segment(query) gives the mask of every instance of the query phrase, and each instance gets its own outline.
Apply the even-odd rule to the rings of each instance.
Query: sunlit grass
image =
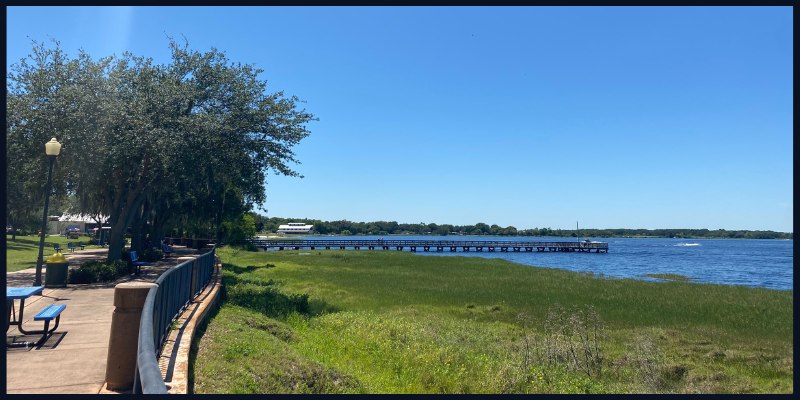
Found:
[[[39,243],[40,239],[37,235],[17,236],[15,240],[11,240],[11,235],[6,235],[6,254],[7,272],[10,272],[35,267],[38,255]],[[91,245],[87,245],[90,238],[83,236],[78,239],[71,239],[61,236],[53,235],[46,237],[43,252],[43,257],[45,258],[55,253],[53,246],[57,242],[62,249],[62,253],[67,251],[67,243],[81,241],[86,245],[85,249],[98,248],[101,246]]]
[[[464,257],[425,257],[389,251],[238,252],[223,248],[218,253],[226,265],[224,276],[226,302],[211,321],[197,353],[195,380],[197,393],[343,392],[348,393],[525,393],[682,392],[789,392],[792,387],[792,292],[678,282],[649,282],[626,279],[602,279],[567,271],[523,266],[500,260]],[[559,364],[543,365],[541,354],[546,345],[542,327],[548,313],[556,304],[567,308],[593,306],[605,325],[603,373],[591,377]],[[651,382],[642,379],[633,344],[643,337],[651,343],[660,378]],[[522,325],[520,315],[525,315],[528,322]]]

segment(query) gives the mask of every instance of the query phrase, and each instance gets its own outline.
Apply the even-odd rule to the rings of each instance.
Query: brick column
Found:
[[[112,318],[105,379],[108,390],[124,390],[132,388],[133,384],[137,355],[139,327],[143,305],[150,289],[159,286],[154,283],[140,282],[127,282],[116,285],[114,293],[114,304],[115,308]]]

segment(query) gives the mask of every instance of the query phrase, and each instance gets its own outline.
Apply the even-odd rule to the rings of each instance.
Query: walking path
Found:
[[[60,325],[54,334],[39,347],[27,348],[6,348],[6,393],[12,394],[29,393],[56,393],[85,394],[114,393],[104,390],[109,338],[113,311],[114,287],[119,283],[132,281],[153,282],[165,271],[177,264],[177,256],[196,254],[194,250],[174,245],[175,252],[171,257],[142,268],[141,274],[125,277],[113,283],[101,284],[70,284],[65,288],[45,288],[40,296],[33,296],[26,300],[24,325],[30,329],[41,329],[42,323],[31,319],[38,311],[53,303],[66,304],[67,308],[62,312]],[[105,259],[108,249],[91,249],[64,254],[72,267],[91,259]],[[7,286],[31,286],[34,280],[35,268],[6,273]],[[7,341],[36,341],[41,335],[23,335],[14,327],[7,331]]]

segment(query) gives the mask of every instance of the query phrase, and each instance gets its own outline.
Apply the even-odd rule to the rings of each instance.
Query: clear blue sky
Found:
[[[81,47],[96,57],[129,51],[168,62],[167,36],[187,38],[192,48],[202,51],[215,47],[226,52],[231,60],[261,67],[271,90],[299,96],[319,120],[308,125],[312,134],[294,149],[302,164],[293,166],[305,179],[268,176],[267,215],[284,217],[464,224],[484,223],[521,228],[543,227],[573,229],[577,220],[582,228],[667,228],[758,229],[792,232],[793,210],[792,7],[585,7],[334,7],[8,7],[7,66],[30,52],[31,40],[57,39],[74,56]]]

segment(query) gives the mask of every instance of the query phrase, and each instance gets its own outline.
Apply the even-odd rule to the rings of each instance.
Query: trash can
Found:
[[[68,278],[68,262],[64,256],[60,253],[56,253],[46,259],[45,287],[51,288],[54,287],[66,287]]]

